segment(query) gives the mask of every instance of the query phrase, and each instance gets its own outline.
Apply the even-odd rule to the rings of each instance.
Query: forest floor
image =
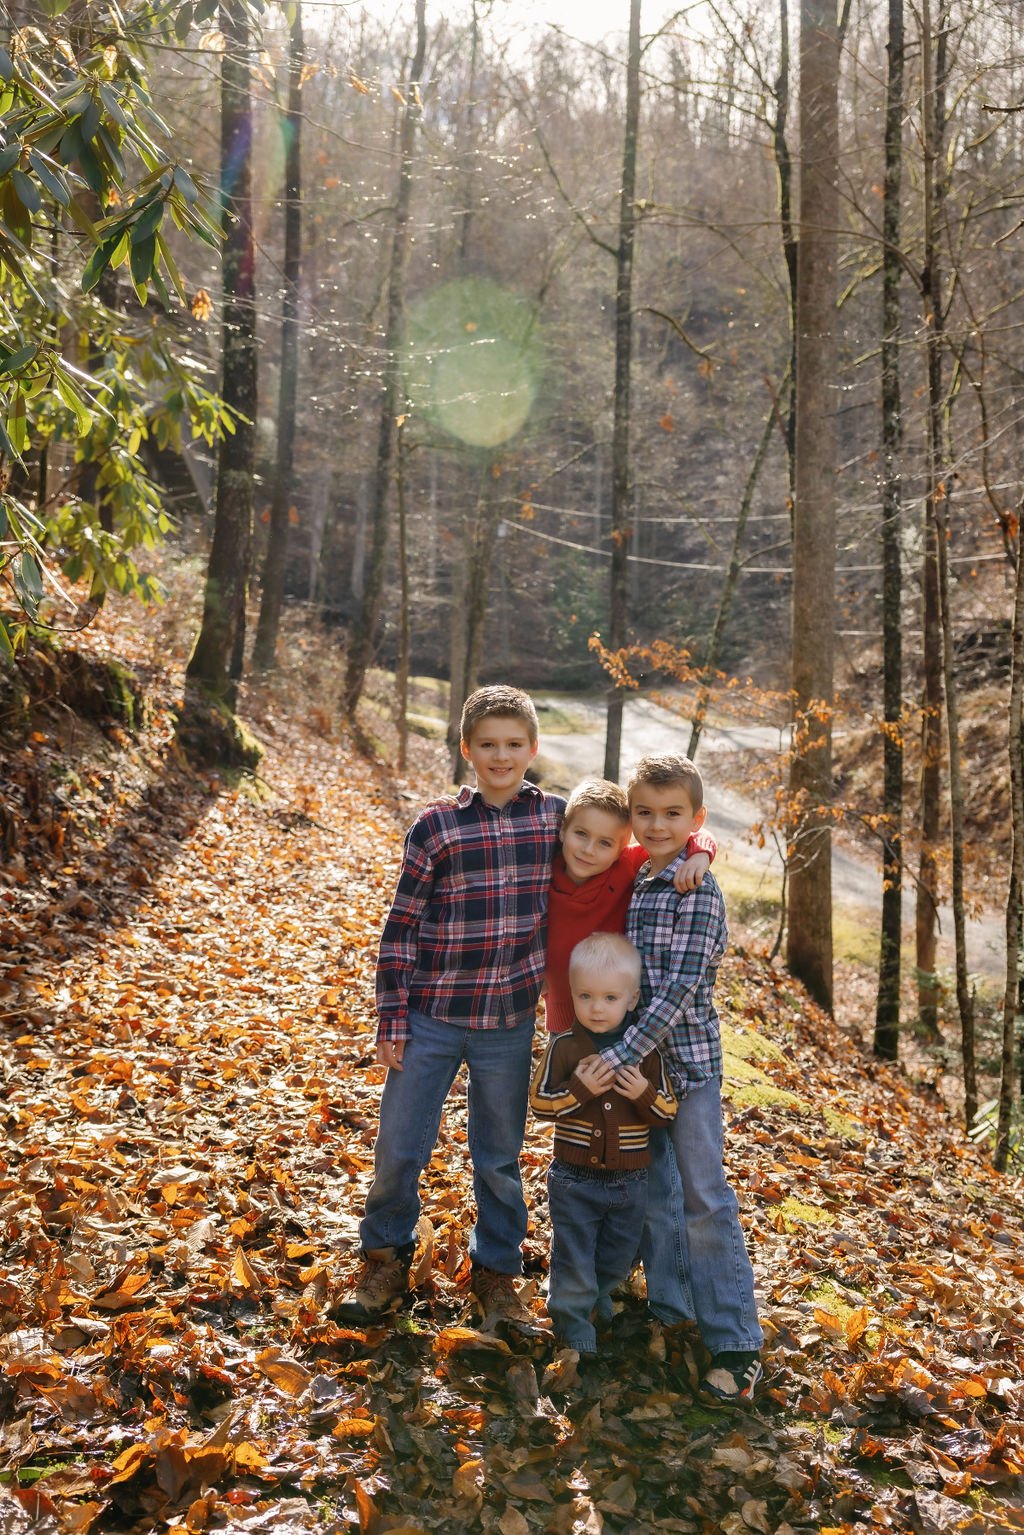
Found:
[[[420,741],[404,780],[387,766],[391,726],[368,713],[381,758],[361,756],[333,722],[333,665],[312,641],[291,640],[287,666],[272,684],[246,690],[241,711],[267,751],[257,777],[235,783],[187,766],[172,731],[187,623],[173,608],[144,621],[111,611],[77,645],[127,661],[147,685],[146,724],[81,719],[54,695],[2,752],[4,793],[21,815],[0,879],[0,1065],[5,1081],[0,1162],[0,1532],[394,1531],[638,1535],[655,1529],[713,1535],[1024,1530],[1024,1219],[1021,1181],[996,1175],[933,1094],[873,1061],[753,948],[733,949],[719,978],[726,1034],[727,1162],[739,1195],[767,1333],[765,1389],[755,1410],[729,1415],[694,1403],[695,1345],[649,1331],[640,1302],[627,1301],[597,1365],[582,1375],[547,1342],[481,1333],[465,1307],[470,1187],[463,1092],[457,1086],[423,1188],[435,1236],[432,1270],[396,1326],[359,1329],[332,1323],[328,1306],[354,1265],[357,1223],[369,1176],[381,1074],[373,1064],[372,970],[376,940],[394,880],[404,823],[441,781],[436,750]],[[542,1320],[549,1131],[531,1124],[523,1162],[532,1214],[525,1293]]]

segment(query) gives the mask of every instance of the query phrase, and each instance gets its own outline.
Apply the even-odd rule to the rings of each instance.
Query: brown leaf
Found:
[[[268,1348],[256,1354],[254,1363],[258,1371],[282,1390],[292,1396],[299,1396],[306,1389],[313,1377],[312,1372],[296,1361],[286,1357],[279,1348]]]

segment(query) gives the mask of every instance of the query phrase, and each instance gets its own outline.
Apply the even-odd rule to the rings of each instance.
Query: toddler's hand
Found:
[[[598,1053],[584,1058],[576,1067],[576,1074],[580,1080],[591,1092],[598,1093],[613,1085],[615,1080],[615,1069],[604,1061]]]
[[[710,856],[705,852],[697,852],[686,859],[683,865],[677,870],[674,881],[675,887],[678,893],[683,894],[695,889],[702,884],[704,876],[710,867]]]
[[[636,1066],[624,1066],[619,1069],[615,1076],[614,1081],[615,1088],[622,1096],[634,1101],[643,1096],[649,1084],[645,1074]]]

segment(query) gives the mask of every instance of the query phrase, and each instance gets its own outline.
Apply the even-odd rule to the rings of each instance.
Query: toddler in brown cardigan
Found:
[[[554,1154],[547,1176],[552,1233],[548,1307],[558,1340],[582,1353],[597,1352],[594,1318],[611,1318],[611,1291],[628,1276],[636,1255],[645,1216],[650,1125],[672,1120],[677,1103],[658,1051],[653,1049],[638,1065],[612,1069],[598,1053],[624,1033],[625,1020],[639,998],[641,959],[636,947],[621,934],[596,933],[576,946],[570,958],[570,979],[575,1015],[571,1030],[551,1038],[531,1086],[531,1105],[537,1116],[555,1121]]]

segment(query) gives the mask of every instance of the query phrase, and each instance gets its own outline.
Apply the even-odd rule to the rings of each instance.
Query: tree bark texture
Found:
[[[779,0],[779,27],[780,49],[779,70],[775,86],[776,112],[773,127],[773,146],[778,180],[780,228],[787,273],[790,329],[790,357],[786,412],[784,426],[788,458],[788,478],[791,513],[795,497],[796,364],[798,243],[793,220],[793,163],[786,133],[791,95],[790,80],[789,0]]]
[[[399,427],[396,446],[396,493],[398,517],[398,545],[400,601],[399,622],[399,648],[396,672],[396,693],[395,702],[398,739],[398,770],[404,772],[407,765],[408,743],[408,688],[410,668],[410,593],[408,551],[404,434]]]
[[[408,245],[416,129],[420,114],[419,88],[426,52],[425,0],[416,0],[416,36],[415,51],[403,109],[400,134],[400,163],[389,268],[378,440],[371,509],[372,534],[362,602],[351,635],[342,702],[344,716],[353,718],[365,684],[365,677],[372,657],[384,581],[389,523],[388,506],[394,443],[396,407],[400,385],[398,352],[404,304],[404,284]]]
[[[793,521],[793,594],[792,637],[795,725],[789,790],[799,818],[790,856],[787,964],[820,1004],[831,1009],[833,994],[831,892],[831,713],[833,702],[836,432],[834,399],[838,204],[838,33],[834,0],[801,0],[800,53],[800,166],[797,355],[796,493]]]
[[[282,127],[285,140],[284,237],[276,464],[268,542],[263,566],[261,603],[253,652],[253,667],[261,672],[272,668],[275,663],[289,541],[290,511],[293,495],[295,423],[298,377],[299,293],[301,267],[302,213],[301,141],[302,127],[301,86],[304,55],[301,3],[295,7],[290,33],[288,64],[288,104]]]
[[[978,1103],[974,1002],[967,966],[964,882],[964,806],[959,729],[959,702],[955,672],[953,623],[948,553],[950,500],[952,495],[954,455],[950,438],[951,400],[939,394],[929,400],[929,431],[932,472],[931,490],[936,521],[943,680],[947,725],[956,993],[958,1006],[965,1099],[964,1110],[968,1131],[975,1121]],[[947,176],[944,166],[949,6],[943,3],[938,23],[934,77],[930,76],[929,37],[925,38],[925,81],[932,84],[933,109],[927,117],[936,147],[927,169],[932,171],[931,202],[933,213],[925,232],[930,250],[937,250],[939,227],[945,215]],[[929,338],[932,349],[940,349],[944,341],[944,313],[940,271],[935,261],[934,324]],[[941,363],[934,383],[941,389]],[[926,196],[929,189],[926,169]],[[929,385],[934,376],[929,369]]]
[[[1008,742],[1012,829],[1012,857],[1006,907],[1006,964],[1003,1006],[1001,1067],[994,1161],[998,1169],[1005,1171],[1009,1158],[1014,1097],[1018,1086],[1015,1059],[1016,1042],[1022,1026],[1020,984],[1021,905],[1024,888],[1024,541],[1018,524],[1015,594],[1012,631],[1011,672]],[[1023,499],[1018,509],[1018,517],[1024,513]]]
[[[900,535],[902,511],[901,465],[902,443],[900,371],[900,199],[902,175],[902,129],[904,86],[904,0],[889,0],[883,227],[883,298],[881,366],[883,463],[882,486],[883,795],[884,827],[882,908],[879,970],[873,1050],[877,1058],[897,1059],[900,1012],[902,910],[903,727],[902,720],[902,582]]]
[[[186,675],[233,708],[244,649],[246,595],[251,561],[255,427],[257,407],[257,366],[255,336],[255,264],[252,218],[251,169],[252,130],[250,25],[246,8],[235,0],[223,0],[218,18],[226,43],[221,62],[221,204],[226,236],[222,250],[222,398],[235,414],[236,428],[219,443],[214,530],[208,566],[201,630]]]
[[[630,0],[626,103],[616,280],[615,370],[612,451],[612,504],[609,647],[613,652],[626,645],[628,633],[628,555],[632,529],[632,505],[630,463],[630,393],[633,324],[632,285],[636,224],[635,188],[640,96],[640,0]],[[617,781],[620,767],[623,703],[622,691],[617,689],[610,695],[607,716],[604,776]]]
[[[923,0],[921,13],[924,249],[921,275],[922,313],[926,351],[928,402],[928,480],[924,511],[924,567],[922,573],[922,646],[924,681],[922,708],[920,800],[920,845],[916,913],[916,954],[919,1018],[924,1031],[935,1037],[939,1031],[938,1015],[940,992],[936,972],[938,893],[938,847],[940,831],[942,742],[944,707],[938,511],[938,498],[946,493],[942,483],[942,352],[943,286],[937,239],[938,162],[942,152],[945,128],[934,68],[930,0]]]

